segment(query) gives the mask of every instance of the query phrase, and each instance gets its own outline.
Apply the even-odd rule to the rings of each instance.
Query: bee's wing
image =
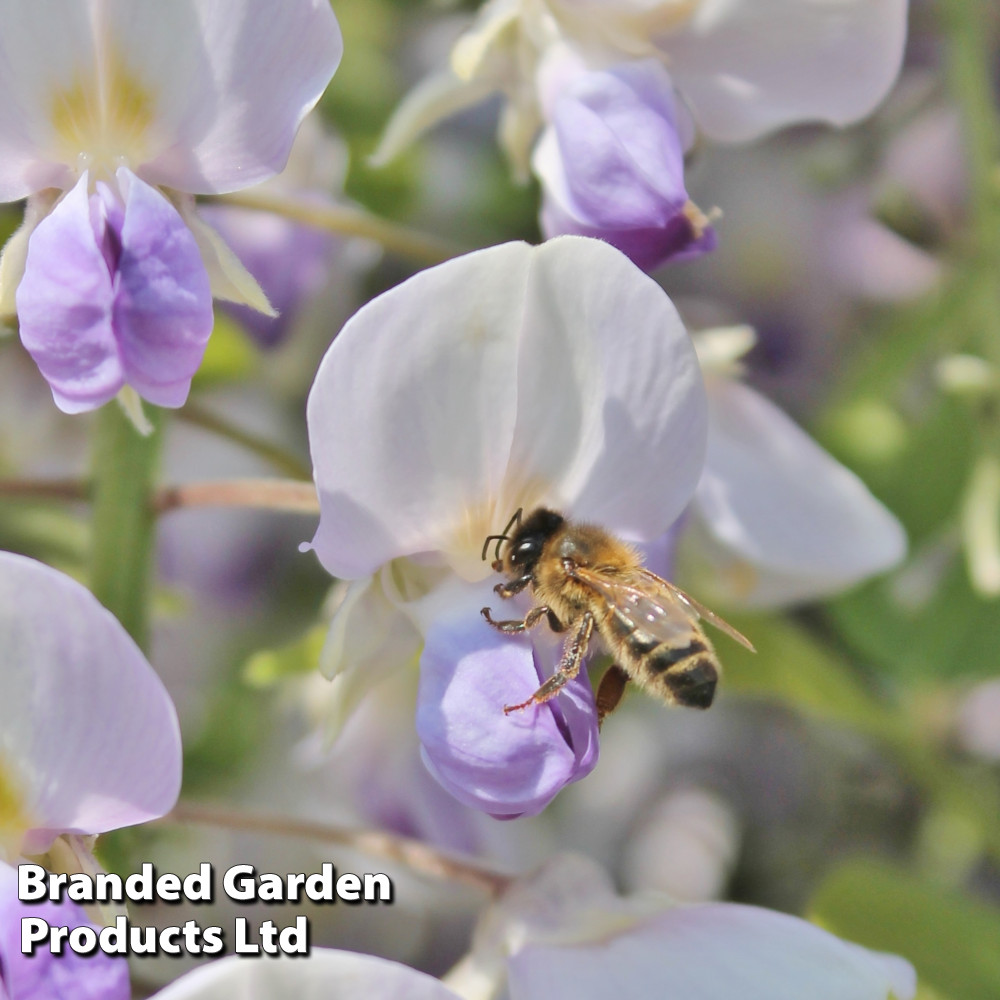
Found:
[[[582,567],[574,567],[571,575],[600,593],[610,606],[635,622],[637,626],[666,642],[674,643],[688,634],[693,621],[703,619],[749,649],[755,651],[751,642],[731,625],[676,586],[645,569],[639,569],[616,575],[598,572]]]
[[[708,622],[751,651],[756,652],[755,646],[741,632],[675,585],[646,570],[642,570],[642,574],[656,581],[668,590],[679,600],[688,606],[694,614]]]
[[[698,614],[662,583],[659,578],[641,571],[606,573],[575,565],[570,575],[596,592],[612,610],[655,638],[672,646],[685,645],[690,641]]]

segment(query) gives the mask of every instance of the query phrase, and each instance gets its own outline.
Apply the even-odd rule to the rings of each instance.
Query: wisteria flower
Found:
[[[51,568],[23,556],[0,552],[0,693],[0,860],[51,852],[57,837],[69,839],[69,852],[86,864],[90,854],[80,838],[159,817],[172,808],[180,789],[181,755],[179,728],[172,703],[156,673],[117,620],[83,586]]]
[[[0,268],[0,310],[19,317],[21,339],[51,387],[57,406],[70,413],[100,407],[127,386],[155,405],[182,406],[212,330],[212,294],[269,311],[264,294],[220,238],[195,215],[193,195],[229,192],[265,180],[283,167],[299,122],[320,96],[338,64],[342,48],[338,25],[326,0],[214,0],[208,4],[186,0],[55,0],[47,4],[4,3],[0,62],[6,97],[0,117],[0,201],[28,200],[24,224],[7,245]]]
[[[37,918],[47,921],[50,926],[74,928],[88,926],[97,930],[81,907],[68,900],[25,903],[18,900],[17,869],[0,860],[0,996],[5,1000],[42,1000],[71,996],[80,1000],[130,1000],[131,992],[127,959],[123,956],[112,956],[99,951],[92,955],[79,955],[67,947],[61,955],[53,955],[46,945],[39,946],[32,955],[24,955],[21,950],[22,918]]]
[[[687,505],[698,481],[706,443],[705,398],[696,355],[676,311],[662,290],[615,249],[595,240],[565,236],[536,248],[512,243],[474,253],[421,273],[365,306],[343,329],[320,365],[306,414],[322,518],[312,546],[330,573],[353,582],[331,629],[325,660],[339,690],[342,716],[386,674],[420,663],[417,728],[428,770],[459,800],[499,817],[538,813],[565,784],[588,773],[597,757],[596,715],[590,682],[582,674],[549,703],[506,716],[502,707],[528,698],[555,665],[546,630],[538,629],[533,642],[497,633],[483,622],[478,609],[499,599],[491,592],[496,579],[481,554],[485,536],[501,529],[516,509],[548,505],[639,542],[659,538]]]
[[[673,88],[668,73],[655,60],[643,60],[606,70],[579,73],[555,100],[548,125],[534,150],[532,165],[543,186],[542,229],[547,237],[571,233],[602,238],[627,254],[639,266],[648,271],[669,260],[687,259],[715,248],[715,234],[706,217],[689,198],[684,185],[684,148],[678,127]]]
[[[722,903],[675,905],[655,894],[617,897],[606,873],[584,857],[563,855],[515,886],[479,920],[471,953],[444,981],[467,1000],[507,995],[513,1000],[536,1000],[564,994],[586,1000],[613,996],[622,1000],[646,1000],[652,996],[717,1000],[737,996],[760,1000],[911,1000],[916,990],[916,975],[908,962],[896,956],[876,953],[841,940],[802,919],[752,906]]]
[[[624,197],[628,230],[667,230],[656,237],[662,245],[676,237],[675,212],[663,221],[665,195],[670,204],[686,201],[674,144],[686,148],[697,130],[715,142],[746,142],[788,124],[814,120],[843,126],[866,116],[882,101],[899,73],[906,33],[907,0],[690,0],[489,0],[453,49],[450,68],[429,77],[405,99],[387,128],[375,162],[385,162],[436,121],[497,91],[505,97],[498,138],[516,173],[526,178],[532,158],[547,202],[541,219],[546,232],[591,232],[588,211],[615,213],[613,205],[598,205],[598,195]],[[612,77],[634,72],[645,78],[628,93]],[[654,62],[662,72],[655,85],[649,70],[634,69]],[[678,115],[669,108],[676,88]],[[544,128],[542,152],[536,147],[539,131]]]
[[[248,961],[241,955],[220,959],[188,972],[153,995],[161,1000],[224,1000],[251,992],[254,997],[281,999],[291,996],[321,995],[328,997],[369,998],[373,1000],[457,1000],[456,995],[437,979],[386,959],[325,948],[313,948],[307,956],[274,958],[265,962]],[[17,899],[17,869],[0,861],[0,996],[5,1000],[46,1000],[63,996],[81,1000],[127,1000],[132,996],[127,958],[98,952],[84,957],[67,948],[56,957],[43,945],[30,956],[21,953],[21,918],[37,916],[53,926],[93,926],[82,909],[68,900],[26,904]]]
[[[753,332],[739,326],[697,334],[695,340],[705,378],[709,407],[707,459],[692,505],[681,523],[678,540],[684,583],[709,598],[746,606],[778,606],[832,595],[900,563],[906,552],[906,535],[900,523],[870,492],[861,480],[827,453],[775,405],[738,379],[738,359],[753,343]]]

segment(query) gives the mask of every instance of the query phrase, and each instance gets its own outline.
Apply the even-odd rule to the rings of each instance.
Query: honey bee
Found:
[[[705,709],[711,705],[721,669],[714,650],[698,620],[704,619],[753,652],[755,648],[745,636],[681,590],[645,568],[637,551],[598,526],[572,523],[555,511],[539,507],[522,520],[522,508],[517,511],[501,534],[488,536],[482,549],[485,561],[491,540],[497,540],[492,569],[509,577],[493,589],[503,599],[529,588],[537,603],[522,620],[494,620],[489,607],[481,610],[487,622],[505,634],[525,632],[545,618],[554,632],[567,634],[558,670],[526,701],[503,707],[506,715],[550,700],[576,675],[595,634],[614,661],[601,680],[595,697],[599,723],[621,702],[628,681],[668,703]]]

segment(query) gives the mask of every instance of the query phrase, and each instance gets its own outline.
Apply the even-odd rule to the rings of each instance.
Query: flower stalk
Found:
[[[490,896],[498,896],[513,882],[513,877],[491,868],[478,860],[444,852],[420,841],[379,830],[365,829],[350,829],[330,824],[281,816],[250,813],[221,807],[181,802],[161,821],[166,823],[198,824],[245,832],[266,833],[310,839],[355,849],[386,861],[404,864],[419,874],[462,884],[486,891]]]
[[[153,507],[158,514],[183,507],[246,507],[317,515],[320,510],[315,488],[312,483],[278,479],[234,479],[232,480],[198,482],[162,488],[153,497]]]
[[[388,251],[423,265],[433,265],[464,253],[465,249],[438,237],[399,225],[359,209],[340,205],[326,205],[259,189],[231,193],[212,199],[218,203],[276,214],[295,222],[319,228],[339,236],[358,237],[374,241]]]
[[[153,554],[155,535],[155,513],[152,497],[163,436],[161,412],[156,408],[149,407],[148,417],[153,429],[149,435],[141,435],[118,405],[103,406],[97,416],[93,456],[92,503],[91,589],[100,602],[113,613],[141,648],[147,648],[151,597]]]

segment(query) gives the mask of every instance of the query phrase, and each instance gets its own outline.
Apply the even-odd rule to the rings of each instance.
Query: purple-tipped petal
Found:
[[[115,396],[126,380],[112,324],[115,291],[112,276],[102,248],[104,222],[99,218],[96,232],[89,193],[87,173],[39,224],[29,238],[24,274],[16,293],[21,339],[49,384],[58,407],[68,413],[79,412],[100,406]],[[100,214],[104,202],[95,203],[94,212]]]
[[[193,376],[201,361],[214,321],[208,276],[193,236],[174,207],[158,192],[123,168],[117,175],[126,198],[113,318],[128,382],[144,398],[158,405],[176,407],[183,405]]]
[[[39,918],[56,927],[93,926],[81,907],[69,901],[58,903],[47,901],[25,905],[18,898],[18,876],[16,868],[0,861],[0,997],[12,1000],[54,1000],[71,997],[75,1000],[129,1000],[131,993],[127,958],[104,954],[101,950],[90,956],[79,955],[67,947],[62,955],[53,955],[45,942],[38,945],[33,956],[21,953],[21,922],[23,918]]]
[[[162,195],[123,168],[117,174],[124,201],[106,185],[98,183],[96,193],[87,196],[87,174],[30,235],[24,276],[16,293],[22,340],[51,386],[57,405],[67,413],[93,409],[113,398],[126,382],[152,403],[165,406],[182,406],[212,329],[213,315],[208,278],[194,238],[176,210]]]
[[[461,802],[502,819],[539,813],[565,785],[585,776],[596,765],[598,753],[597,719],[593,693],[585,670],[549,702],[506,715],[503,707],[528,700],[547,674],[538,666],[544,655],[534,652],[528,640],[501,634],[488,626],[470,606],[468,613],[434,625],[429,631],[421,663],[416,723],[424,761],[441,784]]]
[[[587,225],[566,212],[547,194],[543,194],[543,202],[540,215],[542,229],[547,238],[559,235],[578,235],[600,239],[614,246],[627,256],[639,267],[646,271],[652,271],[666,263],[692,259],[716,249],[718,241],[714,226],[702,226],[695,216],[690,216],[683,211],[678,212],[663,225],[628,229],[611,227],[603,228]]]
[[[181,772],[180,734],[173,705],[156,673],[116,619],[84,587],[63,574],[27,557],[0,552],[0,730],[4,736],[0,778],[13,788],[23,825],[23,853],[42,853],[60,833],[94,834],[159,817],[172,807],[179,791]]]
[[[715,248],[715,234],[689,200],[684,184],[684,149],[678,126],[671,79],[660,64],[650,59],[604,71],[579,73],[553,104],[552,121],[539,143],[532,164],[544,187],[542,225],[546,236],[573,234],[602,238],[627,254],[636,264],[648,270],[668,260],[691,257]]]

